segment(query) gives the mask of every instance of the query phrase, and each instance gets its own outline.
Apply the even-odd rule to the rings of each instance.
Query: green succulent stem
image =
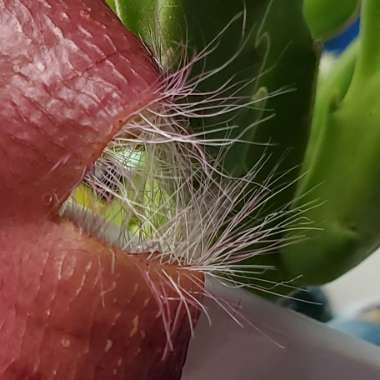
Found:
[[[362,7],[361,38],[361,47],[358,61],[357,74],[366,77],[376,74],[379,75],[380,63],[380,1],[376,0],[363,0]],[[359,81],[362,79],[358,77]]]
[[[309,178],[313,176],[313,169],[318,165],[319,159],[319,154],[325,143],[326,134],[330,132],[327,127],[329,114],[330,114],[339,108],[349,89],[352,83],[356,65],[359,47],[359,41],[355,40],[351,45],[334,64],[331,72],[327,74],[327,78],[319,78],[318,83],[313,115],[311,132],[307,150],[306,151],[302,170],[303,178],[299,183],[295,199],[298,199],[307,190],[305,185],[309,183]],[[299,205],[300,201],[295,201],[295,205]]]
[[[380,160],[380,101],[379,97],[380,81],[380,47],[379,36],[380,2],[376,0],[363,0],[362,5],[362,17],[359,41],[355,42],[338,61],[335,67],[318,88],[313,116],[312,132],[303,167],[305,175],[298,184],[297,196],[303,201],[295,202],[295,207],[300,206],[301,202],[315,199],[321,202],[320,206],[310,210],[305,214],[318,228],[307,233],[307,239],[296,246],[284,249],[281,256],[289,275],[303,274],[303,284],[320,284],[328,282],[338,277],[354,267],[371,254],[380,244],[378,212],[380,208],[380,168],[378,164]]]

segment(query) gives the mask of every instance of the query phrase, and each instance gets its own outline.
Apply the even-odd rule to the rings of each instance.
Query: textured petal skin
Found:
[[[37,226],[33,224],[13,227],[2,227],[0,233],[0,243],[2,250],[0,257],[0,380],[7,380],[128,380],[179,380],[190,336],[188,317],[174,290],[161,274],[163,269],[175,281],[192,293],[196,293],[198,287],[189,278],[189,273],[174,267],[164,267],[141,257],[113,251],[95,240],[84,236],[69,222],[46,222]],[[159,308],[152,285],[168,300],[163,305],[170,314],[171,334],[175,350],[164,355],[167,341]],[[199,311],[191,307],[193,322],[198,318]]]
[[[180,378],[190,336],[189,318],[196,322],[200,310],[191,304],[187,310],[163,272],[196,298],[201,292],[203,278],[195,274],[197,285],[190,279],[188,271],[174,266],[166,266],[147,259],[112,250],[67,221],[59,220],[57,210],[124,121],[156,99],[160,82],[160,75],[151,57],[141,43],[126,30],[100,0],[0,0],[0,294],[0,380],[176,380]],[[167,337],[162,315],[167,315],[174,351],[167,351]]]
[[[154,99],[159,81],[158,71],[147,51],[139,41],[123,27],[101,0],[0,0],[0,175],[3,185],[0,190],[0,197],[4,199],[4,192],[8,198],[7,207],[10,213],[23,201],[26,215],[32,206],[41,210],[41,203],[50,208],[52,203],[59,205],[82,176],[89,163],[95,159],[118,127],[118,123]],[[3,207],[2,214],[7,210]]]

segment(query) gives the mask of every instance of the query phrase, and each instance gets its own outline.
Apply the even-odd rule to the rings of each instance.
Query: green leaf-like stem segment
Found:
[[[315,106],[311,141],[308,148],[303,169],[306,174],[298,186],[298,195],[303,194],[306,199],[320,199],[323,205],[310,211],[306,214],[321,230],[309,232],[306,240],[302,243],[284,250],[281,256],[289,274],[302,274],[304,283],[321,284],[335,279],[358,264],[380,246],[380,223],[379,219],[380,201],[380,69],[380,2],[376,0],[363,0],[362,5],[362,21],[360,37],[340,59],[327,79],[325,79],[318,90]]]

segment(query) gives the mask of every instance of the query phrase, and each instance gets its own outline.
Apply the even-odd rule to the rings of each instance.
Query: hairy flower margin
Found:
[[[217,125],[209,132],[191,132],[189,119],[214,120],[215,116],[225,116],[247,107],[261,107],[266,98],[283,94],[287,90],[281,90],[253,100],[240,95],[242,91],[249,83],[235,83],[233,77],[214,91],[206,93],[198,90],[200,83],[221,71],[241,53],[241,46],[229,61],[214,71],[191,76],[192,67],[209,56],[229,25],[203,50],[192,57],[184,56],[177,70],[169,73],[158,60],[162,75],[153,101],[137,112],[126,122],[85,176],[84,180],[73,192],[61,209],[61,214],[72,221],[88,234],[94,235],[111,246],[131,254],[142,255],[162,264],[175,265],[188,271],[187,277],[199,290],[199,297],[191,294],[162,269],[158,275],[164,283],[174,289],[187,313],[191,331],[195,328],[190,306],[199,309],[210,319],[202,299],[212,299],[240,325],[244,319],[238,309],[225,300],[215,297],[199,279],[199,275],[220,280],[225,286],[249,288],[274,295],[279,284],[260,278],[264,272],[275,268],[254,263],[252,259],[262,255],[272,254],[283,247],[303,239],[302,231],[311,226],[302,214],[311,207],[315,207],[314,201],[290,212],[288,204],[277,210],[266,210],[268,202],[291,184],[282,182],[287,173],[278,174],[275,167],[265,181],[260,183],[257,178],[269,159],[265,156],[241,178],[229,175],[222,170],[223,157],[235,143],[254,144],[243,139],[249,130],[264,122],[267,118],[255,121],[237,137],[229,138],[229,132],[235,128],[233,115],[227,122]],[[168,342],[167,349],[173,349],[171,342],[171,329],[176,317],[165,312],[167,300],[164,293],[146,278],[159,304]],[[208,154],[208,147],[219,149],[217,159]],[[284,237],[290,229],[299,229],[300,233],[288,238]],[[159,57],[159,46],[155,46],[153,56]],[[235,23],[241,16],[237,15],[230,23]],[[281,286],[292,288],[291,282]]]

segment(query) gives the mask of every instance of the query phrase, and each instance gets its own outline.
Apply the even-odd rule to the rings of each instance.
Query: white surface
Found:
[[[360,265],[334,282],[324,287],[330,299],[333,310],[334,311],[341,314],[349,314],[354,312],[360,308],[369,304],[380,303],[380,250],[379,250],[371,256]]]
[[[191,344],[189,355],[182,380],[331,380],[380,380],[380,348],[354,339],[290,311],[278,307],[241,290],[231,290],[218,287],[214,291],[218,296],[241,305],[243,314],[259,329],[247,326],[242,329],[212,302],[208,306],[214,326],[209,327],[206,318],[202,318],[196,329],[196,335]]]

